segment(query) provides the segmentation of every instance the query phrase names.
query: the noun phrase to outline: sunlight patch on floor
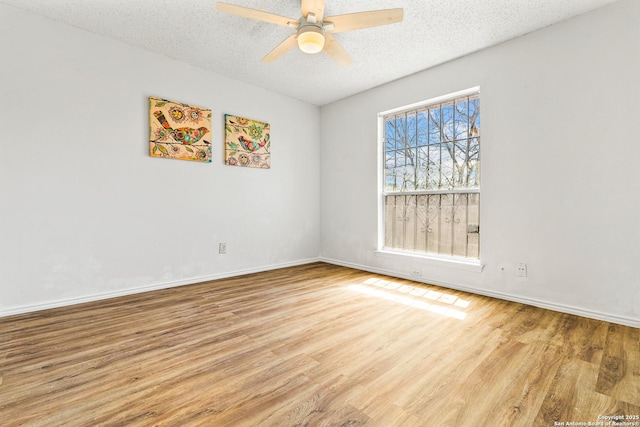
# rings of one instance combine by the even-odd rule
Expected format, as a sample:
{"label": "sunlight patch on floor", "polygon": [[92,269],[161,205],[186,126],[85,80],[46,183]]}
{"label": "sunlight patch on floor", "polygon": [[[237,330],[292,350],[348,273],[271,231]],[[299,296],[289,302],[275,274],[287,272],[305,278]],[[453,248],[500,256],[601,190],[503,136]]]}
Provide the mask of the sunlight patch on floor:
{"label": "sunlight patch on floor", "polygon": [[398,292],[407,293],[411,295],[419,296],[427,299],[457,306],[457,307],[466,308],[470,306],[470,301],[464,300],[454,295],[430,290],[424,287],[407,285],[387,280],[375,278],[371,278],[364,281],[365,284],[393,290]]}
{"label": "sunlight patch on floor", "polygon": [[[364,281],[363,284],[354,284],[347,287],[349,290],[391,301],[434,313],[461,320],[466,319],[466,313],[459,309],[468,307],[470,302],[459,298],[453,295],[426,289],[427,288],[408,285],[381,279],[372,278]],[[437,302],[438,304],[431,303],[425,300]],[[447,304],[447,306],[441,304]]]}

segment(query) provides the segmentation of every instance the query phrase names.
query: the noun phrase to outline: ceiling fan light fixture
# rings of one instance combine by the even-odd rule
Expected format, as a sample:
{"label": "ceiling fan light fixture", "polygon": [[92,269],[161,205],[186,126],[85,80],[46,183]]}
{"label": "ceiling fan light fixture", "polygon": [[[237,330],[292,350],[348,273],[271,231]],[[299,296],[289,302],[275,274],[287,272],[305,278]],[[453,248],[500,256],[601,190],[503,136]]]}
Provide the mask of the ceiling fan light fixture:
{"label": "ceiling fan light fixture", "polygon": [[317,53],[323,50],[325,41],[323,31],[320,27],[313,25],[308,25],[300,28],[297,39],[298,45],[301,51],[311,54]]}

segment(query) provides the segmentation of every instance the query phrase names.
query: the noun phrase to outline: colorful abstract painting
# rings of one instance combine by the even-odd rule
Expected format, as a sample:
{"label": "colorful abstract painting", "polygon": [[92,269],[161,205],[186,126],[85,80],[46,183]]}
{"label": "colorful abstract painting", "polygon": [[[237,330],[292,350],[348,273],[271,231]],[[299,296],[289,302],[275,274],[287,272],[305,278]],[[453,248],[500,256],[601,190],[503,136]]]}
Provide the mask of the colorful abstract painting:
{"label": "colorful abstract painting", "polygon": [[225,114],[225,164],[235,166],[270,169],[270,128],[269,124],[236,116]]}
{"label": "colorful abstract painting", "polygon": [[211,162],[212,153],[211,144],[211,110],[158,98],[149,97],[150,115],[150,132],[149,147],[151,156],[203,162]]}

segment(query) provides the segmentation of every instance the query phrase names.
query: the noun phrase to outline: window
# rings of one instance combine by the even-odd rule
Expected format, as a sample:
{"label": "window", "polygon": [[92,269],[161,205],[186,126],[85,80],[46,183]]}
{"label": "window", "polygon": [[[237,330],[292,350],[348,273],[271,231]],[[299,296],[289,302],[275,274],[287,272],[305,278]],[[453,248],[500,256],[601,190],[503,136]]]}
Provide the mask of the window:
{"label": "window", "polygon": [[387,250],[479,259],[480,147],[480,91],[476,88],[412,106],[380,114],[383,153],[382,194],[383,237],[382,246]]}

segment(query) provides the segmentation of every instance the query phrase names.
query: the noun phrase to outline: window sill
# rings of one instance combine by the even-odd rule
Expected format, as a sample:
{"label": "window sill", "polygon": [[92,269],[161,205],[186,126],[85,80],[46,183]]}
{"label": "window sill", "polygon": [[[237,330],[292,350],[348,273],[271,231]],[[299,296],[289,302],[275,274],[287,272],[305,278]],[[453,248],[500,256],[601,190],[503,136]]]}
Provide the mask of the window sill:
{"label": "window sill", "polygon": [[448,267],[465,270],[479,273],[483,271],[484,265],[479,261],[475,261],[463,258],[447,257],[442,257],[426,254],[419,254],[388,250],[387,248],[382,250],[376,250],[375,253],[377,257],[389,259],[410,259],[421,262],[421,264],[428,266]]}

